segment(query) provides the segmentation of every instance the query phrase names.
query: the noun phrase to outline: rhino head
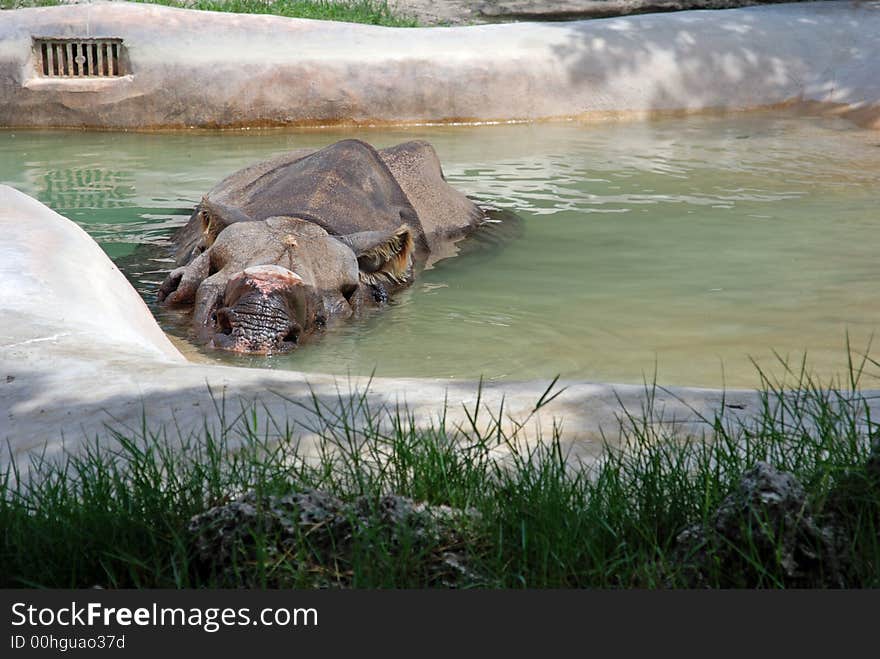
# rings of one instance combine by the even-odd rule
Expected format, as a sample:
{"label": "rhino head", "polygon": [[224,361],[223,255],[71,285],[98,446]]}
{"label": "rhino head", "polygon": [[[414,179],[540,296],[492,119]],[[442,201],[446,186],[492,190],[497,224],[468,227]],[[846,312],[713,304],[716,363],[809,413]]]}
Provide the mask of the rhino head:
{"label": "rhino head", "polygon": [[406,224],[393,231],[369,231],[334,237],[313,222],[295,217],[273,217],[260,221],[227,221],[218,232],[214,215],[202,209],[205,225],[201,240],[188,264],[173,270],[160,287],[159,300],[166,305],[193,305],[193,325],[201,341],[213,347],[241,353],[268,354],[288,351],[302,344],[311,335],[338,319],[351,317],[365,307],[383,304],[396,289],[408,285],[412,277],[413,235]]}

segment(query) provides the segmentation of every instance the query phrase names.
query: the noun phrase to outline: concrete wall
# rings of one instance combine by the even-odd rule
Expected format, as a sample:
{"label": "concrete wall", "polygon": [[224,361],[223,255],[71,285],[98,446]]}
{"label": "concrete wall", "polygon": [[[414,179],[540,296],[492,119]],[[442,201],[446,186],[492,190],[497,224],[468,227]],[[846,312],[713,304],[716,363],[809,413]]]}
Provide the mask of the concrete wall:
{"label": "concrete wall", "polygon": [[[100,3],[9,11],[0,13],[0,127],[169,128],[509,120],[532,120],[571,117],[601,118],[712,110],[731,110],[797,103],[835,108],[866,125],[880,126],[880,79],[873,73],[880,58],[880,3],[842,0],[715,11],[697,11],[563,23],[526,23],[448,28],[390,28],[266,16],[211,13],[126,3]],[[32,52],[32,37],[123,37],[130,62],[131,74],[114,80],[51,80],[38,75]]]}

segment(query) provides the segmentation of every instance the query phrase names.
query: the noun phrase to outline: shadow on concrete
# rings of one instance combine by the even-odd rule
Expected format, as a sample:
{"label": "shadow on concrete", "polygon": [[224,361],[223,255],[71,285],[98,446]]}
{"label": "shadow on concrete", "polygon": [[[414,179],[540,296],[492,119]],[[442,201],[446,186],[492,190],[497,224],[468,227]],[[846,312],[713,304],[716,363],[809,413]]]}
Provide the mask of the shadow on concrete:
{"label": "shadow on concrete", "polygon": [[[705,12],[617,19],[598,32],[596,23],[553,24],[574,34],[565,46],[553,49],[568,71],[569,81],[576,86],[590,85],[600,93],[607,84],[621,90],[632,84],[632,95],[647,95],[643,107],[673,113],[729,107],[731,98],[736,98],[743,109],[767,104],[769,98],[787,102],[818,98],[833,103],[859,103],[864,101],[856,84],[853,89],[834,86],[840,67],[860,77],[871,57],[865,46],[852,43],[851,36],[862,24],[862,19],[880,13],[880,4],[846,2],[818,3],[810,13],[786,12],[788,8],[768,6],[733,12]],[[748,43],[772,44],[763,53],[749,47]],[[867,37],[862,44],[872,44]]]}

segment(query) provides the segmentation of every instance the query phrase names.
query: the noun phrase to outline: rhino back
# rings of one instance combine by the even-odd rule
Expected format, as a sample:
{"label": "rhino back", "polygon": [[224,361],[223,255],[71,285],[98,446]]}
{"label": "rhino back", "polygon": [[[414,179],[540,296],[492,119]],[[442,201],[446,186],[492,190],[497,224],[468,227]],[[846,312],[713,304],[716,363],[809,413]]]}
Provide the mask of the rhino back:
{"label": "rhino back", "polygon": [[432,145],[425,141],[417,140],[380,150],[379,154],[417,212],[431,251],[438,251],[444,241],[454,240],[462,237],[478,226],[484,214],[471,200],[448,184],[442,171],[440,161]]}
{"label": "rhino back", "polygon": [[227,176],[218,183],[208,192],[207,197],[231,206],[240,201],[242,190],[257,179],[271,171],[279,168],[288,166],[316,152],[316,149],[304,148],[283,153],[268,159],[253,163]]}
{"label": "rhino back", "polygon": [[238,208],[256,221],[275,216],[297,216],[314,222],[334,236],[371,230],[392,232],[402,224],[408,225],[422,242],[424,233],[417,212],[388,167],[373,147],[358,140],[344,140],[307,155],[295,152],[253,165],[226,178],[209,193],[209,199]]}

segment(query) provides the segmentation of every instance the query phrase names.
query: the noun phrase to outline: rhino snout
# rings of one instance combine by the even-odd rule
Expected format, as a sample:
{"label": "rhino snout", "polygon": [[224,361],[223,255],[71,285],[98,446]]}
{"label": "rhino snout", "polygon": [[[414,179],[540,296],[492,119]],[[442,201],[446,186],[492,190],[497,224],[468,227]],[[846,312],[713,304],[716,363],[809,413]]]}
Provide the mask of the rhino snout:
{"label": "rhino snout", "polygon": [[239,353],[267,354],[286,351],[296,347],[304,330],[305,286],[297,274],[280,266],[269,265],[249,268],[232,276],[227,283],[219,306],[213,316],[214,332],[211,343],[214,347]]}

